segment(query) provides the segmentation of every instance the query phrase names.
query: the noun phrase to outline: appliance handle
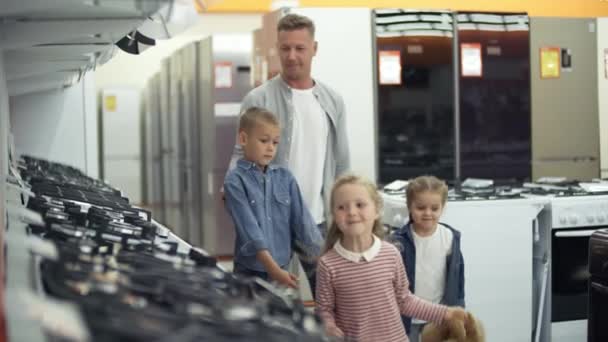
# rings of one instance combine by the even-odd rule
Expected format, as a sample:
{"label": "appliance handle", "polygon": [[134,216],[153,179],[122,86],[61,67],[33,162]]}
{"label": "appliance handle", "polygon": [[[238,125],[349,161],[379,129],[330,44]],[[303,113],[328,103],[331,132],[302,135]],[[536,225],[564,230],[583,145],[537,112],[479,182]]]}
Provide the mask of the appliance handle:
{"label": "appliance handle", "polygon": [[595,231],[599,230],[599,228],[597,229],[580,230],[572,231],[559,231],[555,233],[556,238],[557,237],[588,237],[592,235]]}
{"label": "appliance handle", "polygon": [[549,273],[549,260],[544,263],[541,290],[537,315],[534,342],[541,342],[541,331],[544,324],[543,316],[545,316],[545,312],[544,312],[547,294],[547,290]]}
{"label": "appliance handle", "polygon": [[535,243],[539,242],[540,238],[540,233],[539,226],[538,217],[533,220],[533,231],[534,243]]}
{"label": "appliance handle", "polygon": [[608,286],[605,286],[595,282],[591,282],[591,287],[597,291],[605,295],[607,295],[608,293]]}
{"label": "appliance handle", "polygon": [[542,162],[593,162],[597,160],[597,156],[587,155],[573,155],[571,156],[563,156],[536,158],[533,162]]}

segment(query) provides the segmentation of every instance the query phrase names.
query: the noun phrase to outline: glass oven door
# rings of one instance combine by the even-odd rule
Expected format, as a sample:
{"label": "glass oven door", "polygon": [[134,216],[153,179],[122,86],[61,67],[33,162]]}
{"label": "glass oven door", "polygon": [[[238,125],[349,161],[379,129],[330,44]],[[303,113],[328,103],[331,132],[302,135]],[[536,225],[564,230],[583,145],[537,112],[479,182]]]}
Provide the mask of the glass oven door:
{"label": "glass oven door", "polygon": [[608,327],[606,323],[608,320],[608,279],[602,279],[598,277],[592,277],[591,280],[589,290],[590,298],[589,319],[588,326],[589,342],[597,342],[608,341]]}
{"label": "glass oven door", "polygon": [[589,237],[597,230],[605,227],[584,227],[568,229],[553,229],[551,241],[552,277],[552,304],[551,309],[553,322],[571,321],[588,319],[588,294],[589,284],[588,257]]}

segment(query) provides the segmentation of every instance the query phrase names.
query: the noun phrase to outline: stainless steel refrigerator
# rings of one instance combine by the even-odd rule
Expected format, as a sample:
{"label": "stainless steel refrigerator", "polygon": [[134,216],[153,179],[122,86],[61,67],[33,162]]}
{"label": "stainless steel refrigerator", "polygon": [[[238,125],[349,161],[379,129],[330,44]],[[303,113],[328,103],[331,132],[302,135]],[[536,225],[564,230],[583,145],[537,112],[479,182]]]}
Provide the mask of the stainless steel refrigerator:
{"label": "stainless steel refrigerator", "polygon": [[[159,125],[151,124],[146,125],[146,143],[158,145],[158,156],[153,148],[146,148],[150,161],[160,160],[146,164],[155,169],[150,174],[146,188],[153,202],[160,201],[163,222],[178,235],[195,246],[200,246],[213,255],[232,255],[235,231],[223,203],[221,189],[235,142],[241,100],[251,88],[250,66],[252,58],[252,34],[237,34],[215,35],[201,41],[191,43],[174,53],[164,61],[160,75],[149,83],[147,99],[151,120],[156,120],[153,107],[160,106]],[[156,184],[158,176],[161,184]],[[158,99],[153,98],[158,92]]]}
{"label": "stainless steel refrigerator", "polygon": [[144,99],[143,104],[142,136],[141,147],[143,158],[142,183],[143,195],[143,205],[152,210],[155,219],[160,222],[165,222],[164,205],[164,198],[162,182],[162,157],[161,150],[162,146],[160,138],[161,124],[160,119],[161,115],[160,92],[160,73],[156,73],[148,83],[143,95]]}
{"label": "stainless steel refrigerator", "polygon": [[520,13],[490,13],[386,9],[375,11],[377,70],[378,156],[379,183],[386,183],[396,179],[405,179],[424,174],[432,174],[448,180],[460,180],[468,177],[489,178],[507,181],[528,179],[531,175],[530,156],[530,112],[529,21],[527,15]]}
{"label": "stainless steel refrigerator", "polygon": [[[600,161],[598,101],[597,79],[598,75],[596,29],[596,19],[558,18],[531,18],[531,43],[532,139],[533,177],[552,176],[562,176],[572,179],[587,180],[600,176]],[[548,77],[541,77],[541,48],[557,49],[558,59],[557,75],[553,74]]]}

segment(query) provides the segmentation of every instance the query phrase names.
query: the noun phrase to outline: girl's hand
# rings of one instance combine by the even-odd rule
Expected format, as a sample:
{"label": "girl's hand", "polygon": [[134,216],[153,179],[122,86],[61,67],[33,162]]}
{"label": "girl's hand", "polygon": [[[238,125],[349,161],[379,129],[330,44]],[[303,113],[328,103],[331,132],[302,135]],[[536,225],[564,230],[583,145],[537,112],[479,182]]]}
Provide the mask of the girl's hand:
{"label": "girl's hand", "polygon": [[458,340],[463,340],[466,336],[465,326],[467,318],[467,314],[463,308],[457,307],[450,307],[447,311],[445,318],[446,324],[450,332],[450,337],[454,337]]}
{"label": "girl's hand", "polygon": [[330,337],[344,337],[344,334],[341,329],[334,325],[329,325],[331,326],[326,326],[325,331],[327,336],[328,335]]}
{"label": "girl's hand", "polygon": [[467,318],[467,314],[465,310],[459,307],[449,307],[447,311],[446,318],[445,316],[446,321],[458,321],[465,322]]}

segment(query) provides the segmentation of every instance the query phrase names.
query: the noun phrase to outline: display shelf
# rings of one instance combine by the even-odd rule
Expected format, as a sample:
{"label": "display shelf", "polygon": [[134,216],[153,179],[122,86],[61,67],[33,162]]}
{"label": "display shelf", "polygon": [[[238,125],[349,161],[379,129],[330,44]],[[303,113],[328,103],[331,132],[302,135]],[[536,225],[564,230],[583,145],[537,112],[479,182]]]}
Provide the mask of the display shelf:
{"label": "display shelf", "polygon": [[58,0],[54,1],[34,0],[7,0],[0,3],[0,48],[5,54],[5,67],[9,95],[13,96],[37,91],[54,89],[71,85],[79,81],[84,73],[109,60],[117,51],[115,43],[144,24],[149,24],[153,17],[163,26],[171,14],[174,5],[172,0]]}

